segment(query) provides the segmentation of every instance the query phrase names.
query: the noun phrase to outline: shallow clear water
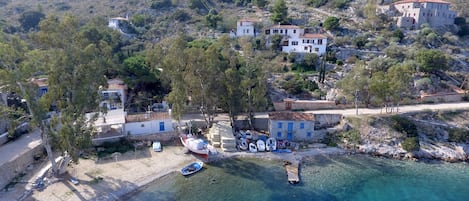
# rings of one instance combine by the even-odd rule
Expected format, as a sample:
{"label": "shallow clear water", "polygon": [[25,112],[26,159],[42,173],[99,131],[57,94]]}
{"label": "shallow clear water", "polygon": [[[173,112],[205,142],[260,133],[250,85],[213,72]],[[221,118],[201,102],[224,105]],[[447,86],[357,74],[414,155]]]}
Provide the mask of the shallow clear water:
{"label": "shallow clear water", "polygon": [[286,174],[281,162],[256,159],[230,159],[207,165],[201,172],[189,177],[184,177],[177,173],[166,176],[152,183],[134,194],[129,195],[128,199],[133,201],[148,200],[177,201],[264,201],[304,200],[319,201],[406,201],[410,200],[441,201],[464,201],[469,200],[469,165],[464,163],[449,164],[436,162],[430,163],[391,160],[382,158],[376,158],[360,155],[352,156],[317,156],[303,161],[301,168],[301,183],[297,185],[289,185],[286,181]]}

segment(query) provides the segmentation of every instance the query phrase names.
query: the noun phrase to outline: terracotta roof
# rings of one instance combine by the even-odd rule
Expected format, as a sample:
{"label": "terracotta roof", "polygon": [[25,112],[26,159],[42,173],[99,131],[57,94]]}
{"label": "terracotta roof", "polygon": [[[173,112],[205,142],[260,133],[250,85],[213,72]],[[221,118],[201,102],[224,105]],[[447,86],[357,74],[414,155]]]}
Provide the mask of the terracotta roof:
{"label": "terracotta roof", "polygon": [[47,82],[47,78],[33,78],[32,80],[31,78],[31,82],[35,84],[39,87],[41,87],[48,86]]}
{"label": "terracotta roof", "polygon": [[171,118],[168,112],[151,112],[149,113],[145,113],[129,115],[126,116],[126,122],[140,122],[154,120],[158,120],[171,119]]}
{"label": "terracotta roof", "polygon": [[441,0],[403,0],[401,1],[395,2],[394,4],[412,3],[437,3],[450,4],[450,2],[448,2]]}
{"label": "terracotta roof", "polygon": [[122,80],[118,79],[112,79],[107,81],[108,82],[108,86],[107,89],[122,89],[127,90],[127,85],[125,85],[125,84]]}
{"label": "terracotta roof", "polygon": [[274,120],[286,120],[303,121],[314,121],[314,114],[309,113],[305,113],[287,112],[276,112],[274,113],[269,113],[269,119]]}
{"label": "terracotta roof", "polygon": [[270,29],[274,28],[279,29],[298,29],[301,27],[294,25],[277,25],[270,27]]}
{"label": "terracotta roof", "polygon": [[326,39],[327,37],[325,35],[321,34],[312,34],[306,33],[308,34],[305,34],[299,37],[302,38],[317,38]]}

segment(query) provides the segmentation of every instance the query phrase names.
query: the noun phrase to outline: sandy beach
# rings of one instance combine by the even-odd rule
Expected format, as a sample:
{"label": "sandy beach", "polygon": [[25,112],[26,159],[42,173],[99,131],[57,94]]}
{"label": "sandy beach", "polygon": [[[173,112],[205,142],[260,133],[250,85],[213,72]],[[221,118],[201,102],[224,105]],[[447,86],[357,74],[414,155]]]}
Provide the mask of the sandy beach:
{"label": "sandy beach", "polygon": [[[43,201],[72,201],[95,200],[104,201],[113,200],[117,200],[124,195],[129,193],[153,181],[174,171],[178,171],[182,167],[187,164],[198,159],[191,154],[185,154],[183,146],[165,146],[162,152],[153,152],[150,148],[146,148],[132,152],[128,152],[120,156],[104,160],[88,159],[81,159],[79,163],[68,168],[68,172],[61,180],[54,182],[41,191],[34,190],[32,194],[24,200],[31,201],[36,200]],[[214,160],[221,160],[232,157],[251,157],[260,158],[268,160],[300,160],[304,157],[318,155],[329,155],[345,153],[345,151],[338,148],[312,148],[290,153],[265,153],[267,152],[255,153],[239,152],[219,153]],[[3,200],[17,200],[23,194],[25,185],[18,184],[14,190],[9,192],[2,192],[1,196]],[[70,177],[78,178],[79,184],[74,186],[69,180]],[[23,188],[23,191],[17,190]]]}

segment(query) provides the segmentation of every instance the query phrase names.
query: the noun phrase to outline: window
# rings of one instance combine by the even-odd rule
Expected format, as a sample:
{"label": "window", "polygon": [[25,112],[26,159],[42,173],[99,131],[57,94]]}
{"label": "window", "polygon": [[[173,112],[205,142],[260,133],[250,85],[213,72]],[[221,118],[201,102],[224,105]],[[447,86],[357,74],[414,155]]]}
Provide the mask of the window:
{"label": "window", "polygon": [[307,43],[310,43],[310,40],[307,40]]}
{"label": "window", "polygon": [[249,29],[245,31],[247,32],[246,33],[250,34],[249,33]]}
{"label": "window", "polygon": [[307,137],[311,137],[312,135],[312,133],[311,132],[307,132]]}
{"label": "window", "polygon": [[159,131],[165,131],[165,129],[164,122],[160,122],[159,124],[160,128]]}
{"label": "window", "polygon": [[295,30],[294,28],[293,33],[296,34],[296,29]]}
{"label": "window", "polygon": [[283,30],[280,30],[281,35],[283,32]]}
{"label": "window", "polygon": [[278,128],[282,128],[282,122],[278,122]]}
{"label": "window", "polygon": [[292,45],[296,45],[294,46],[298,45],[298,41],[292,41]]}
{"label": "window", "polygon": [[302,43],[305,43],[305,40],[303,38]]}
{"label": "window", "polygon": [[285,34],[289,33],[288,32],[287,28],[285,31]]}
{"label": "window", "polygon": [[315,48],[315,52],[319,52],[319,48]]}
{"label": "window", "polygon": [[308,50],[308,46],[307,48],[305,45],[304,50]]}
{"label": "window", "polygon": [[274,35],[276,33],[278,33],[278,31],[279,30],[275,29],[273,31]]}
{"label": "window", "polygon": [[321,45],[322,45],[322,39],[318,39],[318,44]]}
{"label": "window", "polygon": [[300,129],[304,129],[304,123],[302,123],[304,122],[300,123]]}
{"label": "window", "polygon": [[281,131],[277,132],[277,138],[281,138],[282,137],[282,133],[280,132]]}

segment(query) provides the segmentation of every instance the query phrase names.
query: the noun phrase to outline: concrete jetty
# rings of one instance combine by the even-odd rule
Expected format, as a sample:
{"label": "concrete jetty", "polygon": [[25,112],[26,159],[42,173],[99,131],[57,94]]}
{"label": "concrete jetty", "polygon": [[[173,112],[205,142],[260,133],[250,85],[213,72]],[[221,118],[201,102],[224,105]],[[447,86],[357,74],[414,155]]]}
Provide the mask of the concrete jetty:
{"label": "concrete jetty", "polygon": [[284,161],[284,165],[287,173],[287,179],[290,184],[296,184],[300,182],[299,175],[299,167],[300,161],[296,160],[294,161]]}

